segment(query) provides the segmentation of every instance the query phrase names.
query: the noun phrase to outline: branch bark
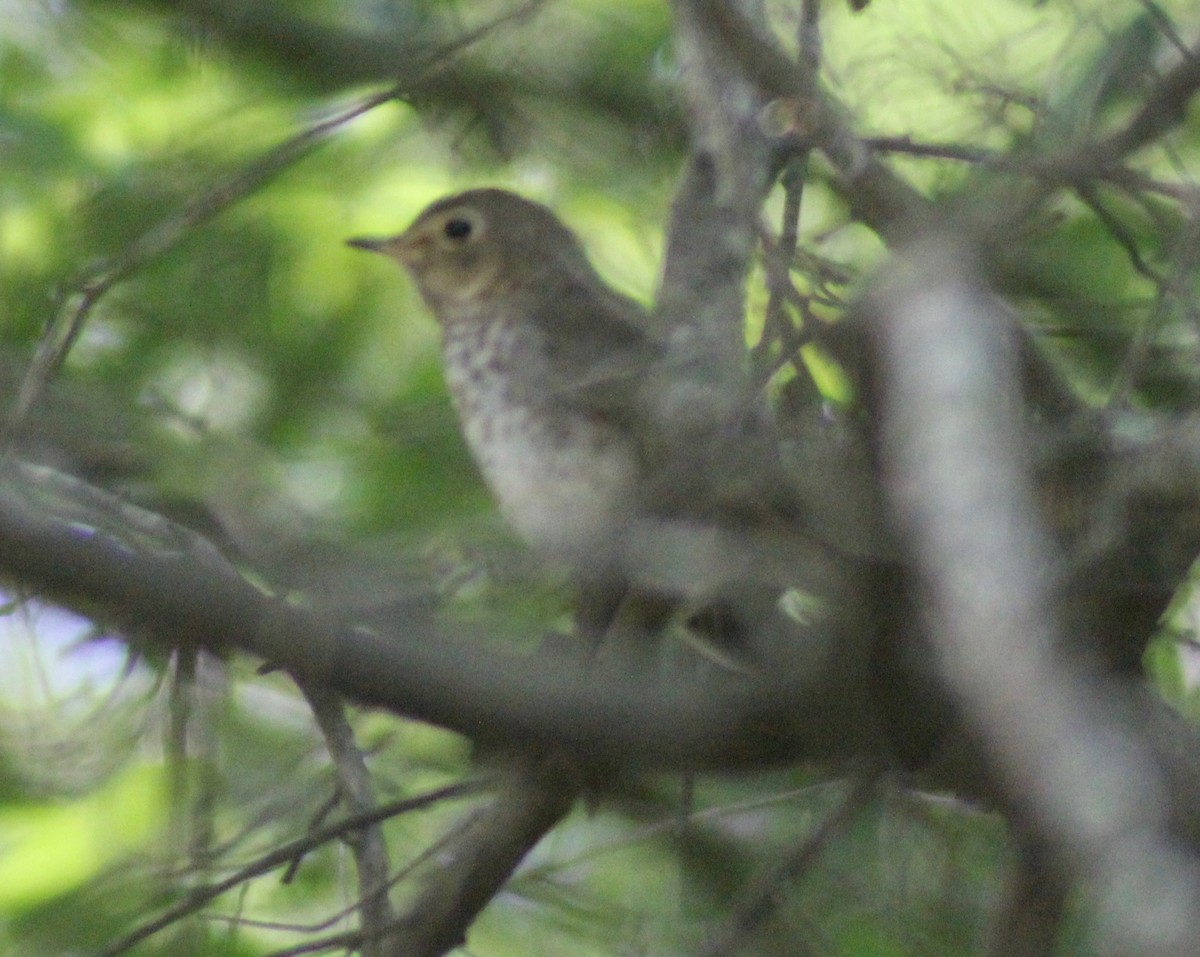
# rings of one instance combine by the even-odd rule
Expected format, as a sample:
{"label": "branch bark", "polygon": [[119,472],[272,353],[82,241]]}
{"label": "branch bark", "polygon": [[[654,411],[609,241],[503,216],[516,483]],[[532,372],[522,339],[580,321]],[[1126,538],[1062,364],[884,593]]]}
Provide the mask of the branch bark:
{"label": "branch bark", "polygon": [[[917,567],[938,668],[985,747],[982,759],[1013,819],[1031,830],[1059,869],[1094,888],[1105,924],[1126,952],[1171,957],[1197,952],[1200,893],[1197,854],[1182,851],[1171,828],[1170,785],[1142,731],[1121,706],[1128,699],[1112,682],[1083,670],[1066,652],[1055,591],[1057,556],[1039,515],[1021,418],[1014,328],[986,289],[961,237],[941,233],[909,248],[871,295],[870,306],[882,377],[880,438],[890,505]],[[1148,927],[1141,911],[1153,901],[1161,917]]]}
{"label": "branch bark", "polygon": [[[731,675],[652,676],[589,671],[573,658],[503,655],[469,639],[399,623],[377,632],[283,602],[257,589],[202,536],[49,468],[6,463],[0,488],[0,576],[121,630],[140,642],[245,651],[357,701],[447,727],[479,740],[554,747],[575,755],[581,766],[630,766],[694,770],[767,764],[800,758],[834,759],[877,750],[876,725],[860,687],[864,680],[850,663],[862,658],[852,650],[869,636],[813,627],[797,668],[755,679]],[[852,580],[839,584],[852,595]]]}
{"label": "branch bark", "polygon": [[468,927],[501,888],[534,845],[568,813],[580,791],[577,775],[559,758],[512,759],[502,771],[499,787],[488,807],[474,813],[450,847],[389,938],[389,953],[395,957],[437,957],[464,944]]}
{"label": "branch bark", "polygon": [[[342,802],[352,816],[370,815],[377,806],[364,756],[358,747],[341,699],[321,686],[302,686],[302,690],[309,703],[324,739],[336,772]],[[384,957],[388,929],[395,919],[388,894],[389,878],[389,862],[386,844],[381,827],[373,822],[347,837],[355,862],[358,879],[360,924],[363,940],[361,957]]]}

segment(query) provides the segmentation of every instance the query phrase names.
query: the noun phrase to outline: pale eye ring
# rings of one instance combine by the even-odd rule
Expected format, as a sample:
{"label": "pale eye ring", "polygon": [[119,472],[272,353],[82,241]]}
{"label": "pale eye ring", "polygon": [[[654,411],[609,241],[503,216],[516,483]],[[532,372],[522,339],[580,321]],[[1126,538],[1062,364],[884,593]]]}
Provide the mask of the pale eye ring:
{"label": "pale eye ring", "polygon": [[455,217],[446,221],[443,227],[443,233],[449,239],[456,242],[461,242],[469,239],[474,230],[473,224],[469,219],[462,217]]}

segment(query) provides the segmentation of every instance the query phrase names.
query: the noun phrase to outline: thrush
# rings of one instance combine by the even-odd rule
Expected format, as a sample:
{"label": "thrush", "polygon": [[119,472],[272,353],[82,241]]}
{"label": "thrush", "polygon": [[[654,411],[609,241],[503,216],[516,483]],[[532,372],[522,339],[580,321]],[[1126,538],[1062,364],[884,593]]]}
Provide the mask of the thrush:
{"label": "thrush", "polygon": [[[468,445],[507,522],[540,556],[566,566],[592,586],[584,594],[594,607],[582,616],[600,620],[613,612],[629,578],[658,579],[663,591],[671,591],[682,578],[712,576],[695,558],[697,542],[714,543],[703,518],[712,510],[698,501],[712,491],[711,475],[732,473],[708,456],[702,461],[681,455],[678,437],[660,414],[661,382],[667,348],[641,305],[611,289],[591,266],[577,237],[549,208],[501,189],[474,189],[432,203],[403,233],[387,238],[351,239],[350,245],[390,256],[407,270],[441,328],[446,379]],[[720,542],[718,564],[738,563],[735,555]]]}
{"label": "thrush", "polygon": [[446,379],[468,445],[508,524],[536,551],[552,561],[577,566],[602,564],[615,536],[637,511],[649,451],[638,438],[638,392],[643,376],[661,357],[663,345],[650,335],[647,315],[638,303],[610,289],[591,266],[577,238],[547,207],[501,189],[478,189],[448,197],[426,208],[406,231],[390,238],[350,240],[352,246],[386,254],[405,266],[441,328]]}

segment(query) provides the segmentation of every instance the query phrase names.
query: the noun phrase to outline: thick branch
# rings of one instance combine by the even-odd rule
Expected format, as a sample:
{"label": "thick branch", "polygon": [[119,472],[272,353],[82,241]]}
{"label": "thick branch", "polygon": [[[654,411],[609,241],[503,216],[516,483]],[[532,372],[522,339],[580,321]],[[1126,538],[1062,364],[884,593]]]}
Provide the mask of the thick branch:
{"label": "thick branch", "polygon": [[[883,381],[881,439],[891,505],[925,587],[927,618],[940,669],[985,745],[982,758],[1008,807],[1050,850],[1063,873],[1081,875],[1100,896],[1105,918],[1128,952],[1176,957],[1196,952],[1200,891],[1193,861],[1182,856],[1169,827],[1169,781],[1157,765],[1155,749],[1119,709],[1120,692],[1079,670],[1064,655],[1053,590],[1054,551],[1041,525],[1022,435],[1015,341],[1009,318],[997,308],[956,237],[942,235],[911,248],[873,294],[872,306]],[[1168,908],[1151,930],[1137,911],[1151,902]],[[1131,874],[1136,874],[1137,894],[1126,895]]]}
{"label": "thick branch", "polygon": [[674,201],[657,308],[665,325],[675,336],[678,354],[686,357],[689,352],[714,367],[706,372],[725,382],[739,371],[744,357],[744,282],[757,241],[759,208],[773,176],[773,150],[757,119],[765,101],[754,83],[745,76],[742,65],[726,51],[719,5],[692,0],[679,0],[675,5],[675,33],[692,134],[692,157]]}
{"label": "thick branch", "polygon": [[550,745],[575,755],[581,766],[635,765],[694,769],[743,766],[803,758],[820,760],[873,751],[879,747],[860,663],[866,634],[812,630],[804,639],[796,665],[756,680],[732,675],[651,676],[639,673],[589,672],[576,661],[500,654],[476,642],[399,623],[385,634],[367,630],[273,599],[250,584],[202,537],[51,470],[9,464],[0,491],[0,576],[150,642],[247,651],[360,702],[435,723],[478,739]]}

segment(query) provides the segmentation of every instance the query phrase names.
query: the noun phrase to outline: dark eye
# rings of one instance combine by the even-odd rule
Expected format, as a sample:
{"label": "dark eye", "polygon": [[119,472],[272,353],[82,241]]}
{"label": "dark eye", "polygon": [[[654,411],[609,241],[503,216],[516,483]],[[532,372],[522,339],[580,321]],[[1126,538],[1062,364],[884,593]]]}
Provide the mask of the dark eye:
{"label": "dark eye", "polygon": [[466,219],[462,218],[454,218],[447,221],[442,230],[447,238],[458,241],[464,240],[470,236],[473,230],[472,223]]}

